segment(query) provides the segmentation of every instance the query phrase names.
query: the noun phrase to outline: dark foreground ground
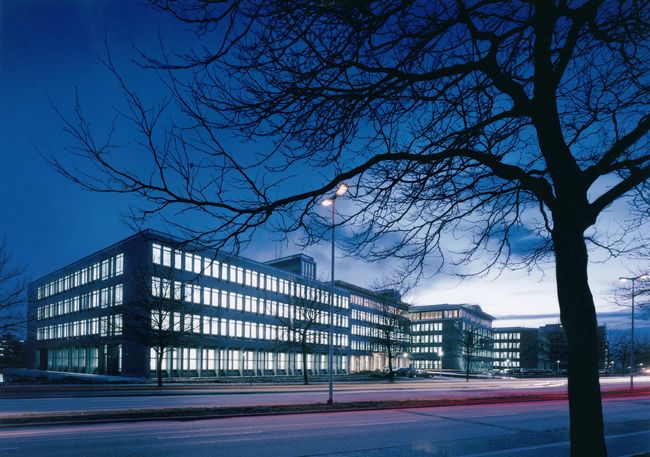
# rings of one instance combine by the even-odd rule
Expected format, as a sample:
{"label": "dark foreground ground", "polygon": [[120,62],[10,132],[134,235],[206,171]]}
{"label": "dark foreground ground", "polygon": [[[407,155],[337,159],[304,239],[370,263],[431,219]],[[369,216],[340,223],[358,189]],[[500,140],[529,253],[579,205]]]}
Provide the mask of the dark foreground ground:
{"label": "dark foreground ground", "polygon": [[[569,456],[566,401],[540,402],[368,411],[321,413],[229,418],[189,421],[158,421],[80,425],[68,425],[0,428],[0,457],[90,457],[261,456],[319,456],[358,457],[449,456],[558,457]],[[638,455],[650,451],[650,396],[633,397],[604,400],[607,442],[611,457]]]}

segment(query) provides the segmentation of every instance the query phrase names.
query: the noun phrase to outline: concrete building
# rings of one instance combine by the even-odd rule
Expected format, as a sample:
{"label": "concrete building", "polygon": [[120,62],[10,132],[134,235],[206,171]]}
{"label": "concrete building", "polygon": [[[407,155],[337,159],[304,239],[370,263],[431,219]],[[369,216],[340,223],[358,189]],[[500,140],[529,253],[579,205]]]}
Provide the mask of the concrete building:
{"label": "concrete building", "polygon": [[[161,368],[169,377],[200,377],[293,375],[301,373],[303,352],[297,349],[300,330],[289,324],[301,321],[305,307],[313,308],[309,329],[303,328],[308,343],[307,368],[310,373],[326,373],[327,367],[330,284],[316,281],[316,264],[310,256],[297,255],[262,263],[239,257],[199,249],[163,234],[147,230],[132,236],[31,283],[29,289],[27,363],[29,367],[45,370],[136,376],[149,376],[156,367],[156,347],[163,346]],[[378,305],[386,297],[364,288],[338,282],[334,292],[333,339],[335,373],[345,373],[354,370],[383,368],[375,347],[367,344],[377,321]]]}
{"label": "concrete building", "polygon": [[477,305],[459,304],[438,304],[440,305],[415,306],[411,309],[409,316],[411,320],[411,336],[412,366],[417,369],[452,370],[464,371],[469,360],[469,370],[473,372],[480,372],[492,370],[492,324],[494,317],[482,311],[481,307]]}
{"label": "concrete building", "polygon": [[501,370],[526,370],[530,369],[539,370],[549,370],[552,368],[549,357],[550,351],[550,342],[547,334],[538,329],[521,327],[504,327],[502,328],[494,328],[493,333],[494,343],[493,347],[494,361],[494,369]]}
{"label": "concrete building", "polygon": [[[559,371],[568,369],[568,365],[569,361],[566,334],[561,324],[550,324],[540,327],[540,332],[546,335],[549,341],[549,357],[551,365],[554,370]],[[607,370],[609,361],[609,352],[607,338],[607,329],[605,325],[600,325],[597,327],[598,349],[598,359],[599,369],[603,371]]]}

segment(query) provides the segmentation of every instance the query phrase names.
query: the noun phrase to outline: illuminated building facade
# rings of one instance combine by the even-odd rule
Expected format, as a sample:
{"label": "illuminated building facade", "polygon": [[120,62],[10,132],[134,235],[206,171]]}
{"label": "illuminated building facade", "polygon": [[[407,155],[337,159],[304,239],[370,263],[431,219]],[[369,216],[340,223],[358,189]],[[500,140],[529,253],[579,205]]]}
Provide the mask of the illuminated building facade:
{"label": "illuminated building facade", "polygon": [[[296,349],[298,336],[290,324],[305,315],[299,307],[313,306],[317,311],[307,334],[310,350],[306,355],[308,372],[314,374],[327,372],[330,283],[316,281],[316,265],[311,257],[303,255],[289,256],[266,263],[194,248],[164,234],[147,230],[126,239],[40,279],[30,284],[28,311],[29,315],[27,355],[29,367],[44,370],[135,376],[149,376],[156,366],[155,334],[164,335],[165,347],[161,369],[170,377],[266,376],[300,374],[302,369],[302,351]],[[373,346],[365,346],[373,330],[350,330],[374,326],[372,303],[382,300],[382,295],[345,283],[337,283],[334,296],[333,331],[334,373],[384,368]],[[142,309],[152,314],[143,318]],[[158,309],[151,304],[162,303]]]}

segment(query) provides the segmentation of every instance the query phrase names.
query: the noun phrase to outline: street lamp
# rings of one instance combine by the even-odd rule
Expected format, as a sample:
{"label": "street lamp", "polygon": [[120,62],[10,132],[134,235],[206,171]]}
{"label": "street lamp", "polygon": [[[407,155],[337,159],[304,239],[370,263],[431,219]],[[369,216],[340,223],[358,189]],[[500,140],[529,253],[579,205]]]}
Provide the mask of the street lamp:
{"label": "street lamp", "polygon": [[336,214],[335,208],[336,206],[336,199],[343,196],[347,191],[349,187],[344,183],[340,183],[332,196],[323,200],[321,204],[326,207],[331,206],[332,210],[331,263],[331,290],[329,300],[328,352],[328,396],[327,405],[333,405],[333,322],[334,308],[335,280],[335,236]]}
{"label": "street lamp", "polygon": [[560,360],[556,360],[556,370],[557,376],[559,376],[559,372]]}
{"label": "street lamp", "polygon": [[630,390],[633,390],[634,386],[633,384],[633,380],[634,354],[635,341],[634,337],[635,323],[635,285],[637,280],[647,280],[650,278],[647,274],[643,274],[635,277],[619,277],[619,281],[625,283],[630,280],[632,284],[631,305],[631,339],[630,362]]}
{"label": "street lamp", "polygon": [[439,354],[438,352],[439,360],[439,376],[441,379],[442,375],[442,367],[444,352],[443,350],[440,350]]}

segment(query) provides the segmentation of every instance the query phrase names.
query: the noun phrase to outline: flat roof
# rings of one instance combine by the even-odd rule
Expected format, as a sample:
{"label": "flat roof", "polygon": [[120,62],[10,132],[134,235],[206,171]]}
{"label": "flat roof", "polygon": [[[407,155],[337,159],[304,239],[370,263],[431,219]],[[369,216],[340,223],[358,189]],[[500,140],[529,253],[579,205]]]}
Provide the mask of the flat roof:
{"label": "flat roof", "polygon": [[474,314],[479,315],[487,319],[491,320],[495,320],[495,317],[483,311],[479,305],[473,304],[435,304],[431,305],[418,305],[414,306],[410,309],[410,313],[424,312],[435,311],[456,310],[463,309]]}

